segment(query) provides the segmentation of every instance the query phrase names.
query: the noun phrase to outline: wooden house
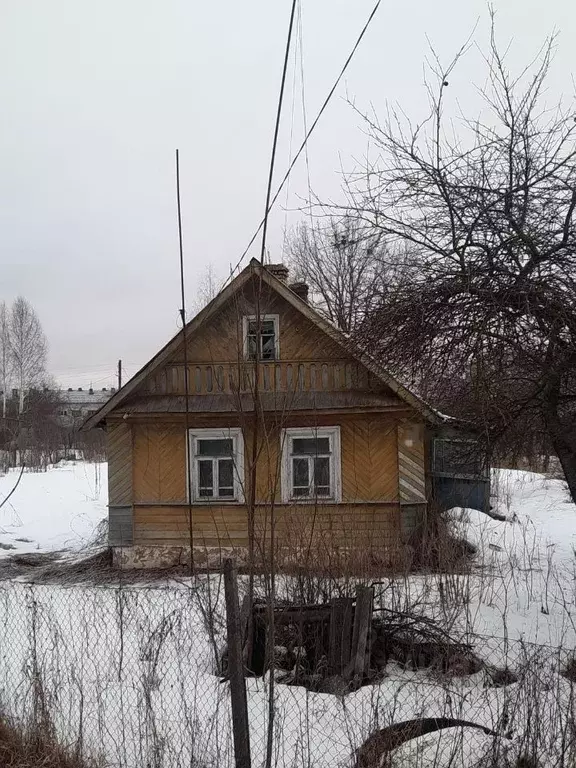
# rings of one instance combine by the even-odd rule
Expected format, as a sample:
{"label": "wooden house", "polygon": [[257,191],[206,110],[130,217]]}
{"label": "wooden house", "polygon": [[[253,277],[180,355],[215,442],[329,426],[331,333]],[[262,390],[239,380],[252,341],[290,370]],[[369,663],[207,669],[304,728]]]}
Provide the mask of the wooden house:
{"label": "wooden house", "polygon": [[449,419],[440,415],[349,342],[348,338],[308,305],[306,285],[287,283],[288,271],[283,265],[262,266],[255,260],[87,421],[84,428],[104,427],[107,431],[109,475],[109,541],[118,563],[127,567],[167,565],[188,562],[191,550],[197,563],[218,560],[224,552],[265,558],[274,546],[297,557],[320,557],[347,550],[380,557],[407,541],[420,524],[436,488],[446,505],[455,489],[455,503],[466,503],[466,490],[473,505],[485,506],[487,483],[478,468],[458,470],[446,446],[462,439]]}

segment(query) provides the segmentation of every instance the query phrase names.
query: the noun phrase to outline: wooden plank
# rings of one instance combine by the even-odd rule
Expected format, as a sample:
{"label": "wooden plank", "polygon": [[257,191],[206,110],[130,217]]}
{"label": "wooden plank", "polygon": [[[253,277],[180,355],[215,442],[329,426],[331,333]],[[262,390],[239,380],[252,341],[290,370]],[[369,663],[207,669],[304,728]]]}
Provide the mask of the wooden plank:
{"label": "wooden plank", "polygon": [[134,540],[133,529],[133,508],[130,506],[117,507],[119,506],[109,506],[108,527],[108,542],[109,546],[123,547],[132,545]]}
{"label": "wooden plank", "polygon": [[238,598],[237,572],[234,563],[231,559],[226,559],[224,563],[224,579],[227,625],[228,655],[228,669],[230,686],[235,758],[236,768],[250,768],[251,760],[246,688],[245,683],[242,644],[242,633],[240,625]]}
{"label": "wooden plank", "polygon": [[349,667],[352,650],[352,622],[354,610],[354,600],[351,598],[345,598],[344,612],[342,624],[341,654],[340,665],[344,677]]}
{"label": "wooden plank", "polygon": [[356,590],[356,602],[354,620],[351,663],[355,677],[362,679],[365,672],[367,644],[372,617],[373,599],[373,588],[359,586]]}
{"label": "wooden plank", "polygon": [[330,627],[329,638],[329,666],[331,674],[336,675],[344,675],[344,660],[350,657],[350,641],[351,615],[352,601],[347,598],[334,598],[331,602]]}
{"label": "wooden plank", "polygon": [[123,422],[109,426],[107,434],[108,464],[108,489],[109,505],[114,506],[121,506],[133,504],[132,467],[132,432],[129,424]]}

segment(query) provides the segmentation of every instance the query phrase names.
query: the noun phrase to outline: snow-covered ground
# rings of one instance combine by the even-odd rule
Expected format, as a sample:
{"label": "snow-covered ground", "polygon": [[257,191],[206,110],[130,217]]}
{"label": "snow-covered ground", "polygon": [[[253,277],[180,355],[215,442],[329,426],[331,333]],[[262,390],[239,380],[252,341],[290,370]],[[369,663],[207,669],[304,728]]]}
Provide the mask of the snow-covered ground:
{"label": "snow-covered ground", "polygon": [[[107,516],[107,464],[90,464],[82,462],[62,462],[44,472],[24,472],[17,488],[5,504],[0,507],[0,557],[18,552],[47,552],[68,549],[79,549],[91,541],[98,525]],[[20,474],[19,470],[12,470],[0,477],[0,505],[14,487]]]}
{"label": "snow-covered ground", "polygon": [[[382,605],[414,610],[443,622],[454,633],[473,644],[475,652],[488,663],[514,670],[519,682],[501,687],[490,687],[486,674],[446,678],[425,670],[415,671],[390,663],[381,682],[340,697],[277,684],[274,764],[292,768],[349,768],[354,751],[377,728],[418,716],[463,718],[505,734],[498,743],[513,756],[537,752],[540,768],[560,768],[568,747],[561,740],[570,731],[574,685],[558,673],[576,647],[576,507],[570,502],[563,482],[527,472],[500,471],[494,476],[498,510],[509,518],[501,523],[473,511],[454,510],[451,515],[455,529],[479,546],[475,569],[463,575],[428,573],[383,580]],[[215,644],[220,647],[224,639],[222,583],[218,575],[199,577],[195,582],[145,586],[35,586],[22,582],[0,582],[0,707],[24,718],[44,700],[65,743],[81,741],[87,751],[105,757],[108,765],[123,768],[148,765],[158,768],[229,766],[233,765],[228,687],[217,677],[212,643],[206,630],[205,607],[210,604],[216,617]],[[0,542],[42,551],[82,547],[105,514],[105,469],[79,463],[24,476],[21,485],[0,512]],[[392,768],[472,768],[495,741],[480,730],[452,729],[416,739],[393,753]],[[253,678],[247,682],[253,765],[260,767],[266,749],[267,680]],[[0,501],[13,485],[15,474],[0,478]],[[529,744],[521,743],[530,731]]]}

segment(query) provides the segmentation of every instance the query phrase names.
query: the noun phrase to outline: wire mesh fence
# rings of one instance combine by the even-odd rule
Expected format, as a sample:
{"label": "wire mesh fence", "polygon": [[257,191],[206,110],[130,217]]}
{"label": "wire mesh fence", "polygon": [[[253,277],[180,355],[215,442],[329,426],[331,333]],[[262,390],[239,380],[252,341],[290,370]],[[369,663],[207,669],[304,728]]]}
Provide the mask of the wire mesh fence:
{"label": "wire mesh fence", "polygon": [[[47,729],[85,761],[121,768],[177,768],[234,766],[234,754],[229,684],[225,670],[226,627],[223,585],[218,574],[166,586],[111,586],[36,584],[8,581],[0,583],[0,706],[4,715],[23,725]],[[298,676],[298,665],[304,668],[306,649],[296,651],[302,638],[285,635],[275,649],[273,668],[246,679],[252,766],[296,766],[381,766],[383,750],[390,753],[390,766],[472,766],[493,767],[572,766],[576,757],[574,694],[576,666],[570,649],[539,646],[497,638],[469,635],[455,647],[451,639],[443,646],[438,634],[431,646],[423,635],[410,634],[410,616],[394,636],[397,645],[383,643],[376,618],[366,676],[347,686],[316,659],[313,668]],[[419,725],[406,726],[403,734],[420,737],[408,742],[381,729],[419,719]],[[426,717],[448,727],[439,738],[426,733]]]}

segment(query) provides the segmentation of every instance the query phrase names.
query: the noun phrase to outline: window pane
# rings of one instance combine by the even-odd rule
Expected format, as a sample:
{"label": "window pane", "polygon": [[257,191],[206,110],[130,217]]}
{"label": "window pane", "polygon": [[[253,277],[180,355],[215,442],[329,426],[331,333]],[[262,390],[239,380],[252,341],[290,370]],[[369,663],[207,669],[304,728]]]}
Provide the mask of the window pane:
{"label": "window pane", "polygon": [[[309,466],[308,459],[296,458],[292,460],[293,474],[292,486],[293,484],[294,495],[307,495],[310,483],[309,476]],[[304,489],[304,493],[297,493],[296,488]]]}
{"label": "window pane", "polygon": [[[261,320],[260,324],[261,334],[274,334],[274,320]],[[255,319],[248,322],[248,334],[257,334],[258,323]]]}
{"label": "window pane", "polygon": [[315,455],[330,454],[330,441],[328,437],[319,437],[317,438],[294,438],[292,441],[292,453],[300,455]]}
{"label": "window pane", "polygon": [[248,335],[247,340],[247,350],[249,359],[256,359],[256,335]]}
{"label": "window pane", "polygon": [[247,351],[249,360],[256,358],[256,339],[258,332],[258,328],[260,328],[260,359],[267,360],[275,359],[276,355],[275,334],[275,325],[273,320],[261,320],[260,325],[255,319],[248,322]]}
{"label": "window pane", "polygon": [[438,438],[435,442],[435,460],[434,464],[436,471],[455,474],[472,475],[482,474],[482,468],[483,464],[480,446],[476,443],[472,441],[452,441]]}
{"label": "window pane", "polygon": [[328,457],[322,457],[320,458],[314,458],[314,483],[317,495],[327,495],[330,491],[330,461]]}
{"label": "window pane", "polygon": [[274,335],[268,335],[262,334],[262,359],[267,360],[271,359],[275,359],[275,339]]}
{"label": "window pane", "polygon": [[234,495],[233,480],[233,461],[230,459],[220,459],[218,462],[218,495],[221,497],[231,497]]}
{"label": "window pane", "polygon": [[231,456],[233,452],[233,439],[201,439],[197,441],[197,449],[198,455],[215,457],[222,456]]}
{"label": "window pane", "polygon": [[198,479],[199,497],[209,497],[213,496],[213,468],[211,460],[200,460],[198,463]]}

